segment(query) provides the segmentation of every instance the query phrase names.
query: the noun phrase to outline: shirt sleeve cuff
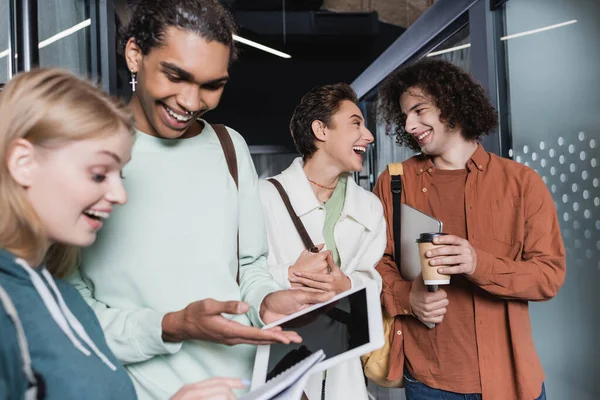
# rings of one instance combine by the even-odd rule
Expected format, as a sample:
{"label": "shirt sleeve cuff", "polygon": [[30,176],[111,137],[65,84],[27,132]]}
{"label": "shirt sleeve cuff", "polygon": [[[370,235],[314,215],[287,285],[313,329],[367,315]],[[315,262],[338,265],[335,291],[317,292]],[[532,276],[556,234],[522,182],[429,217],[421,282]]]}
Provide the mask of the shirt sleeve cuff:
{"label": "shirt sleeve cuff", "polygon": [[136,333],[133,337],[133,341],[139,353],[148,357],[152,357],[156,355],[173,354],[178,352],[182,348],[182,343],[176,343],[164,342],[162,338],[162,321],[166,313],[158,313],[151,310],[146,310],[137,315],[134,324],[134,329]]}
{"label": "shirt sleeve cuff", "polygon": [[353,289],[359,286],[363,286],[365,284],[364,283],[361,277],[357,275],[353,274],[350,274],[346,275],[350,281],[351,285],[351,288],[349,289]]}
{"label": "shirt sleeve cuff", "polygon": [[279,286],[285,289],[291,288],[291,284],[289,280],[289,270],[292,266],[288,264],[282,263],[281,264],[271,265],[269,267],[269,271]]}
{"label": "shirt sleeve cuff", "polygon": [[474,283],[478,285],[484,285],[489,283],[489,275],[493,269],[494,257],[490,254],[481,250],[475,249],[476,254],[477,258],[477,264],[475,270],[471,275],[464,275]]}
{"label": "shirt sleeve cuff", "polygon": [[394,290],[393,297],[394,303],[391,307],[391,311],[398,316],[413,316],[412,310],[410,304],[410,291],[411,285],[410,283],[407,285],[402,285],[405,287],[397,288],[401,290]]}
{"label": "shirt sleeve cuff", "polygon": [[252,299],[246,299],[250,305],[250,309],[248,313],[248,317],[253,325],[258,327],[262,327],[266,325],[260,316],[260,309],[263,301],[266,296],[276,291],[281,290],[278,288],[266,287],[253,293]]}

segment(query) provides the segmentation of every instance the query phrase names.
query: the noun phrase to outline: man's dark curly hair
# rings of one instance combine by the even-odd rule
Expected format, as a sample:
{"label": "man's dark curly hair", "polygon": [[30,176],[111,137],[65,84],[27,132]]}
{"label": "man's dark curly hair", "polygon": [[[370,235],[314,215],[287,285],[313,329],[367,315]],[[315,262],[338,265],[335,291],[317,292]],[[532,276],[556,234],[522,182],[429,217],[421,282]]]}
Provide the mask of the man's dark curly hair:
{"label": "man's dark curly hair", "polygon": [[167,28],[172,27],[196,33],[207,41],[216,41],[230,47],[231,51],[230,59],[232,63],[237,57],[237,52],[233,36],[237,30],[233,17],[217,0],[138,0],[130,3],[131,13],[131,18],[127,26],[123,27],[119,33],[119,52],[123,55],[128,40],[133,37],[144,55],[148,54],[151,49],[162,44]]}
{"label": "man's dark curly hair", "polygon": [[315,87],[303,96],[299,104],[295,109],[290,122],[290,131],[296,148],[305,160],[309,159],[316,151],[315,137],[312,128],[312,124],[315,120],[319,120],[326,126],[330,127],[331,117],[338,111],[340,106],[343,101],[347,100],[357,104],[358,100],[355,92],[347,83],[337,83],[333,84]]}
{"label": "man's dark curly hair", "polygon": [[420,88],[426,95],[430,96],[434,104],[440,111],[440,120],[451,125],[455,124],[461,127],[463,136],[469,140],[477,140],[482,136],[488,134],[498,123],[497,112],[490,103],[482,87],[477,83],[466,73],[456,66],[448,62],[439,60],[423,60],[394,72],[383,82],[379,90],[379,119],[385,123],[386,133],[396,136],[396,142],[400,145],[404,145],[416,151],[420,151],[420,147],[411,135],[405,131],[406,116],[402,111],[400,105],[400,97],[410,88]]}

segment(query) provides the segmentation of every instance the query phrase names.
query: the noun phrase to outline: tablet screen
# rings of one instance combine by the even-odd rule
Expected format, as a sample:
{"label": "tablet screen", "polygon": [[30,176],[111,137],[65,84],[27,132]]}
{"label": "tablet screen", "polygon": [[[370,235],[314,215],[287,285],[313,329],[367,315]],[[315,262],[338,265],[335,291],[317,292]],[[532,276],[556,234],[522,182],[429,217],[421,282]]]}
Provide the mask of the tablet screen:
{"label": "tablet screen", "polygon": [[300,344],[291,343],[287,345],[279,343],[270,346],[267,374],[267,381],[317,351],[321,349],[325,352],[326,359],[330,359],[347,351],[363,345],[369,343],[369,327],[367,309],[366,289],[363,288],[332,303],[324,305],[308,313],[288,321],[280,325],[285,330],[294,330],[304,339]]}

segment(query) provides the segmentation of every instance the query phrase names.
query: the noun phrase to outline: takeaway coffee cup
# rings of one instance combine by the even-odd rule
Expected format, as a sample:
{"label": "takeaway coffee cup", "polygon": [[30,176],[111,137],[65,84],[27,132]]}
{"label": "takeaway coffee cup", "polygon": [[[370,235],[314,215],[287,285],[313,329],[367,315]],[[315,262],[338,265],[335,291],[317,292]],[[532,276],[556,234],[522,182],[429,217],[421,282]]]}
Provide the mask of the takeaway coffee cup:
{"label": "takeaway coffee cup", "polygon": [[416,241],[418,244],[420,256],[422,274],[425,286],[444,285],[450,283],[450,276],[448,275],[438,273],[437,270],[441,265],[433,266],[429,264],[429,259],[425,255],[428,250],[434,249],[443,246],[436,245],[433,243],[433,239],[440,236],[447,235],[446,233],[432,232],[427,233],[421,233],[419,237]]}

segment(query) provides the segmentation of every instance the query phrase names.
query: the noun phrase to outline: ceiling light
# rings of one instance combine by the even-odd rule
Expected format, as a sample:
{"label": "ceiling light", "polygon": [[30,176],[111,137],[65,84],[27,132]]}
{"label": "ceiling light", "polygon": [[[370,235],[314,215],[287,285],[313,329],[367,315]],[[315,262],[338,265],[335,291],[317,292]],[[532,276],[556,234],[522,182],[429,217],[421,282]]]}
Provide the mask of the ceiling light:
{"label": "ceiling light", "polygon": [[91,18],[84,21],[67,29],[56,34],[47,39],[40,42],[38,46],[40,49],[45,47],[78,31],[82,29],[91,25]]}
{"label": "ceiling light", "polygon": [[471,43],[469,43],[462,45],[453,47],[446,49],[433,52],[427,54],[427,57],[430,57],[455,51],[461,50],[464,49],[471,47]]}
{"label": "ceiling light", "polygon": [[[84,21],[52,36],[51,37],[40,42],[38,46],[40,49],[45,47],[78,31],[91,25],[91,18]],[[233,39],[238,42],[248,45],[283,58],[290,59],[291,55],[282,52],[256,42],[233,34]],[[10,49],[0,52],[0,58],[7,57],[10,53]]]}
{"label": "ceiling light", "polygon": [[[579,22],[576,20],[571,20],[565,22],[536,29],[522,32],[501,37],[500,40],[504,41],[516,38],[533,34],[550,30],[570,25]],[[458,46],[438,51],[432,52],[427,54],[427,57],[430,57],[459,50],[471,47],[470,43]]]}
{"label": "ceiling light", "polygon": [[241,37],[236,35],[233,35],[233,39],[238,42],[254,47],[261,50],[275,55],[284,58],[288,59],[291,58],[291,55],[282,52],[271,48],[256,42]]}
{"label": "ceiling light", "polygon": [[525,36],[537,33],[554,29],[573,24],[579,22],[576,20],[573,20],[561,23],[540,28],[519,33],[505,36],[500,38],[503,41],[523,36]]}
{"label": "ceiling light", "polygon": [[[38,48],[43,48],[51,44],[72,34],[82,29],[91,25],[91,18],[84,21],[69,28],[54,35],[49,38],[42,41],[38,43]],[[10,53],[10,48],[6,50],[1,52],[0,53],[0,58],[7,57]]]}

